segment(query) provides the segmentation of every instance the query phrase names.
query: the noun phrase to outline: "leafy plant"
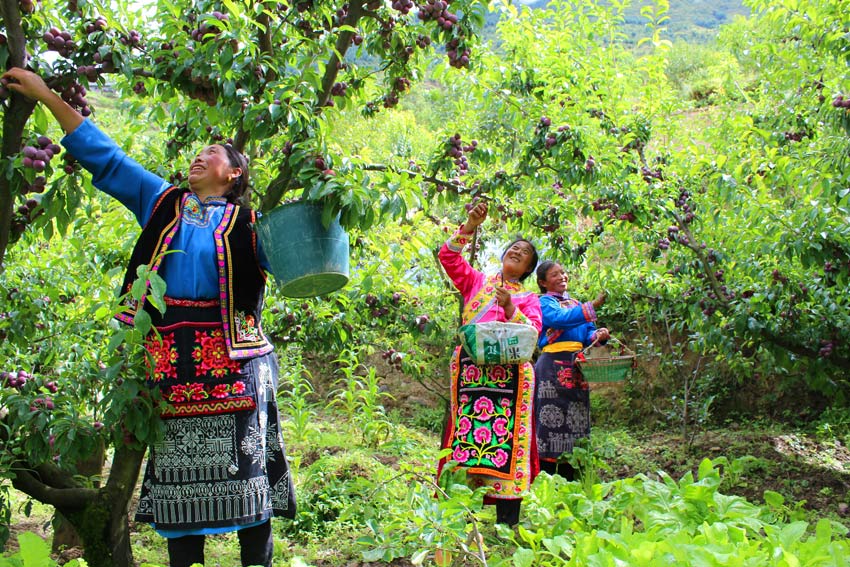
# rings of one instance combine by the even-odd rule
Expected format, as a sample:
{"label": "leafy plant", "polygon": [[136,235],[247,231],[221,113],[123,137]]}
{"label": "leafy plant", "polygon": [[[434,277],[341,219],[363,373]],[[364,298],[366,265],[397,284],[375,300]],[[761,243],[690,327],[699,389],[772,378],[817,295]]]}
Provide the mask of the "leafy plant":
{"label": "leafy plant", "polygon": [[350,423],[356,424],[362,439],[368,447],[376,447],[387,440],[392,432],[392,424],[387,420],[385,410],[381,402],[382,398],[392,397],[390,393],[383,390],[375,368],[371,367],[365,369],[365,376],[356,374],[362,368],[355,350],[347,350],[334,362],[339,364],[338,370],[345,377],[340,380],[341,386],[333,395],[330,406],[340,408]]}
{"label": "leafy plant", "polygon": [[[7,557],[0,557],[0,567],[54,567],[59,564],[51,557],[48,544],[39,536],[30,532],[24,532],[18,535],[19,552]],[[88,567],[84,559],[73,559],[63,564],[68,567]]]}

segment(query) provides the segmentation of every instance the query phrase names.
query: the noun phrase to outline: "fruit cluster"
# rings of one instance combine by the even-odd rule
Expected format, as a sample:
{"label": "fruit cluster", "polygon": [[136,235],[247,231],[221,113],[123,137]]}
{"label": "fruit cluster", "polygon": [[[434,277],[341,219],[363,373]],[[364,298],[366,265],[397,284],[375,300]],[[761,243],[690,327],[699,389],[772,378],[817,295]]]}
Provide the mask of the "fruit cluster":
{"label": "fruit cluster", "polygon": [[619,205],[611,198],[599,198],[592,201],[591,205],[594,211],[608,211],[608,216],[612,219],[617,218],[619,209]]}
{"label": "fruit cluster", "polygon": [[772,278],[775,282],[779,282],[784,284],[788,282],[788,280],[787,276],[783,275],[778,269],[774,269],[771,274]]}
{"label": "fruit cluster", "polygon": [[[48,79],[46,82],[49,87],[60,94],[62,99],[73,108],[77,110],[84,116],[89,116],[92,111],[85,96],[88,92],[83,85],[76,81],[69,81],[58,76]],[[106,69],[106,65],[102,65],[105,72],[112,72]],[[95,53],[95,59],[97,60],[99,54]]]}
{"label": "fruit cluster", "polygon": [[142,47],[141,35],[138,31],[132,30],[126,35],[122,35],[120,38],[120,42],[125,45],[131,47]]}
{"label": "fruit cluster", "polygon": [[382,358],[388,362],[392,366],[396,367],[396,369],[401,369],[405,353],[398,351],[397,352],[394,348],[390,348],[381,354]]}
{"label": "fruit cluster", "polygon": [[27,14],[32,14],[35,10],[35,5],[33,0],[19,0],[19,6],[22,13]]}
{"label": "fruit cluster", "polygon": [[110,51],[102,55],[99,51],[94,54],[93,59],[96,63],[100,65],[100,70],[105,73],[110,73],[115,72],[116,68],[113,57],[113,55]]}
{"label": "fruit cluster", "polygon": [[640,171],[643,178],[647,183],[651,183],[655,180],[663,181],[663,173],[661,169],[653,169],[645,165],[641,167]]}
{"label": "fruit cluster", "polygon": [[409,13],[415,6],[414,2],[411,0],[392,0],[391,7],[405,15]]}
{"label": "fruit cluster", "polygon": [[[217,38],[220,32],[219,26],[209,25],[205,22],[202,21],[198,26],[191,31],[190,35],[192,39],[198,42],[203,43]],[[211,16],[219,21],[224,22],[229,21],[229,16],[226,14],[218,11],[214,11]]]}
{"label": "fruit cluster", "polygon": [[39,202],[35,199],[28,199],[25,203],[16,209],[11,221],[10,232],[11,240],[14,241],[26,230],[27,225],[31,223],[38,216],[44,212],[44,209],[39,207]]}
{"label": "fruit cluster", "polygon": [[55,27],[51,27],[49,31],[45,32],[41,37],[47,45],[48,51],[56,51],[60,56],[67,57],[72,54],[76,47],[71,35],[65,31],[61,31]]}
{"label": "fruit cluster", "polygon": [[84,30],[87,35],[90,35],[97,32],[101,32],[105,30],[107,26],[107,22],[105,18],[99,15],[95,20],[86,24]]}
{"label": "fruit cluster", "polygon": [[424,333],[430,320],[429,316],[426,314],[422,314],[424,315],[417,316],[414,321],[419,331]]}
{"label": "fruit cluster", "polygon": [[25,168],[31,168],[38,172],[44,171],[47,165],[53,156],[61,152],[61,147],[53,142],[49,137],[42,135],[37,138],[37,146],[27,145],[22,150],[22,163]]}
{"label": "fruit cluster", "polygon": [[331,89],[331,96],[341,97],[345,96],[348,86],[346,82],[342,81],[343,82],[335,82]]}
{"label": "fruit cluster", "polygon": [[818,352],[819,356],[823,358],[829,357],[832,353],[835,345],[835,341],[833,340],[823,339],[825,340],[821,340],[821,347]]}
{"label": "fruit cluster", "polygon": [[46,177],[41,175],[35,177],[35,178],[31,184],[25,180],[23,186],[23,193],[43,193],[46,188]]}
{"label": "fruit cluster", "polygon": [[425,22],[432,20],[436,21],[437,25],[448,32],[459,21],[455,14],[448,11],[448,2],[444,0],[426,0],[419,8],[417,15],[419,19]]}
{"label": "fruit cluster", "polygon": [[832,102],[832,106],[836,108],[843,108],[847,109],[850,108],[850,98],[845,99],[843,94],[839,94],[834,98]]}
{"label": "fruit cluster", "polygon": [[18,370],[13,372],[6,371],[0,372],[0,385],[16,389],[21,390],[32,377],[29,373],[23,370]]}
{"label": "fruit cluster", "polygon": [[685,224],[690,224],[694,220],[695,216],[691,207],[688,201],[691,195],[686,189],[682,188],[678,197],[675,201],[676,206],[684,213],[682,220]]}
{"label": "fruit cluster", "polygon": [[465,175],[468,171],[468,163],[464,154],[473,152],[477,147],[477,141],[473,140],[468,144],[464,145],[460,134],[457,133],[447,139],[446,146],[446,155],[454,160],[453,162],[457,169],[458,175]]}
{"label": "fruit cluster", "polygon": [[447,51],[446,52],[449,59],[450,66],[457,68],[463,68],[469,66],[471,51],[467,48],[461,49],[460,39],[455,38],[448,42],[446,46]]}

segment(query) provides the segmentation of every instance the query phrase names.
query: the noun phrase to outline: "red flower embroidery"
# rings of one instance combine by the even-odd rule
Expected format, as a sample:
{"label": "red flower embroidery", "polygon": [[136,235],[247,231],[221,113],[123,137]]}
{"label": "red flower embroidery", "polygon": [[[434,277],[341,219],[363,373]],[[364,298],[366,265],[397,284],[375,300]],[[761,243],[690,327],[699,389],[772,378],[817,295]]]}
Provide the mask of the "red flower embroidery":
{"label": "red flower embroidery", "polygon": [[177,350],[174,344],[174,338],[173,334],[166,334],[158,338],[154,337],[147,342],[147,349],[151,355],[154,367],[150,375],[151,380],[158,382],[166,378],[175,378],[177,374],[176,367],[176,363],[178,356]]}
{"label": "red flower embroidery", "polygon": [[205,389],[203,384],[199,383],[194,383],[187,386],[187,393],[191,393],[191,399],[194,401],[199,401],[208,398],[208,394]]}
{"label": "red flower embroidery", "polygon": [[195,331],[195,337],[196,345],[193,350],[193,358],[196,363],[196,377],[210,374],[215,377],[221,377],[240,371],[241,365],[229,357],[222,329],[217,329],[211,332]]}
{"label": "red flower embroidery", "polygon": [[216,384],[210,392],[211,396],[218,399],[222,399],[228,397],[230,388],[225,384]]}
{"label": "red flower embroidery", "polygon": [[244,392],[246,388],[244,382],[240,381],[236,381],[233,385],[231,390],[234,395],[238,395],[244,393]]}
{"label": "red flower embroidery", "polygon": [[184,402],[188,400],[187,394],[187,390],[186,385],[179,384],[171,387],[171,393],[168,397],[169,401],[174,402]]}

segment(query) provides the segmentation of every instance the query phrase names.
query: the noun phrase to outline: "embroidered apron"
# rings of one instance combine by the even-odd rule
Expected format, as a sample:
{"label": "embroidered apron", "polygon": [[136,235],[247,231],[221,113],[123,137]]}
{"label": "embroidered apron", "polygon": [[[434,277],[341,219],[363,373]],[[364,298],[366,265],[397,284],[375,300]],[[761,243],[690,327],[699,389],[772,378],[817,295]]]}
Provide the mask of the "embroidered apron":
{"label": "embroidered apron", "polygon": [[571,452],[578,439],[590,437],[590,399],[588,385],[574,361],[578,351],[546,352],[544,349],[535,366],[536,389],[535,402],[535,418],[538,449],[540,460],[557,461],[562,454]]}
{"label": "embroidered apron", "polygon": [[295,517],[295,495],[286,458],[275,395],[278,382],[277,357],[272,353],[248,360],[236,361],[228,358],[217,301],[209,302],[185,302],[167,307],[164,321],[156,326],[161,338],[151,337],[147,346],[155,365],[148,377],[149,386],[157,388],[168,405],[161,415],[165,426],[165,440],[150,449],[135,521],[153,522],[158,529],[174,530],[237,526],[265,520],[273,516]]}
{"label": "embroidered apron", "polygon": [[[443,447],[452,449],[451,459],[466,467],[469,481],[473,487],[488,486],[492,488],[488,498],[521,498],[533,480],[533,445],[534,441],[532,422],[534,371],[531,363],[496,365],[476,365],[461,347],[457,347],[451,361],[451,414],[444,438]],[[465,313],[465,320],[474,324],[493,302],[480,300],[486,286],[469,304],[477,313]]]}

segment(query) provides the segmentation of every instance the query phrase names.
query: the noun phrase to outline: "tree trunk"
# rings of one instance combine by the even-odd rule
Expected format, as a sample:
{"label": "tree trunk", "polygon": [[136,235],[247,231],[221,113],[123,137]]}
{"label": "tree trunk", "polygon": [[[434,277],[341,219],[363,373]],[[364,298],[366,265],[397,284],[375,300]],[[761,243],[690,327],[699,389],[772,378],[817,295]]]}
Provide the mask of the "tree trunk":
{"label": "tree trunk", "polygon": [[[57,508],[53,521],[53,530],[52,553],[56,554],[60,553],[63,549],[78,548],[83,548],[83,541],[72,524]],[[76,467],[78,474],[89,478],[102,475],[105,458],[105,448],[102,444],[89,458],[77,463]],[[100,486],[99,482],[94,486]]]}
{"label": "tree trunk", "polygon": [[96,495],[84,507],[66,509],[57,507],[58,511],[67,519],[81,539],[84,551],[84,558],[90,567],[135,567],[130,543],[128,515],[130,503],[133,495],[145,451],[117,446],[106,486],[97,491]]}
{"label": "tree trunk", "polygon": [[[14,92],[10,99],[9,105],[3,115],[2,130],[2,147],[0,147],[0,157],[5,158],[20,153],[24,127],[35,107],[36,102]],[[0,0],[0,15],[3,21],[8,57],[5,68],[25,66],[26,58],[26,42],[22,24],[21,13],[17,0]],[[3,262],[10,239],[11,223],[15,202],[15,195],[12,189],[12,184],[6,174],[0,178],[0,274],[3,270]]]}

